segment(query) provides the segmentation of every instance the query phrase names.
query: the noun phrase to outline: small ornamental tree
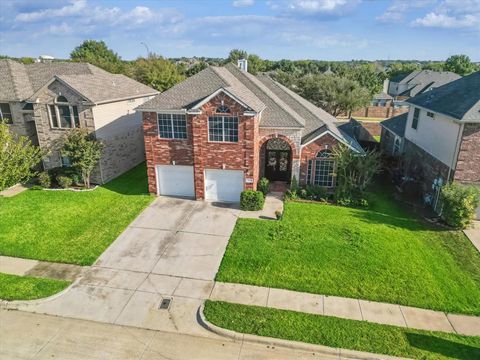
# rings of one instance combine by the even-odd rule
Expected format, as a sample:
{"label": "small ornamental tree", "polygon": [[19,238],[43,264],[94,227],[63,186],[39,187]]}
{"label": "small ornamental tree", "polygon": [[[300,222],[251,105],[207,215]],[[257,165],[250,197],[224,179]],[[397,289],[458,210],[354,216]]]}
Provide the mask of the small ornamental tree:
{"label": "small ornamental tree", "polygon": [[90,187],[90,178],[91,174],[101,157],[103,147],[102,143],[94,138],[94,136],[83,129],[72,129],[67,135],[64,141],[62,149],[62,155],[69,157],[72,165],[80,171],[86,189]]}
{"label": "small ornamental tree", "polygon": [[30,140],[26,137],[22,136],[17,136],[11,133],[7,125],[0,123],[0,191],[16,184],[25,182],[36,175],[35,166],[39,164],[45,154],[43,150],[31,144]]}
{"label": "small ornamental tree", "polygon": [[442,216],[446,223],[451,226],[456,228],[463,229],[471,222],[474,217],[476,210],[480,204],[480,191],[472,186],[466,186],[452,183],[446,185],[441,189],[442,199]]}

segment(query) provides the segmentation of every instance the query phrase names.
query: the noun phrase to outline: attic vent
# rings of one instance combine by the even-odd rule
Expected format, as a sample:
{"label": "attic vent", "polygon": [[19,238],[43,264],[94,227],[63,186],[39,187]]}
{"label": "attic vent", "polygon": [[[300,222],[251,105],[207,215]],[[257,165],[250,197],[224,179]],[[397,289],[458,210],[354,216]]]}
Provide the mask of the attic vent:
{"label": "attic vent", "polygon": [[246,72],[248,71],[248,60],[246,59],[239,59],[237,63],[238,68]]}

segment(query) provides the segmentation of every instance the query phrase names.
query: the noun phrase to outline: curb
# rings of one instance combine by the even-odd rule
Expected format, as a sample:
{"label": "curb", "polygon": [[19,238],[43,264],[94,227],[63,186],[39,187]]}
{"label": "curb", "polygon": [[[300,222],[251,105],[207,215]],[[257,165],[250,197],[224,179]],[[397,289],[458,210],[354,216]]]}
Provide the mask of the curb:
{"label": "curb", "polygon": [[38,299],[26,300],[15,300],[9,301],[0,299],[0,309],[9,310],[20,310],[19,307],[28,307],[38,305],[47,302],[52,301],[61,296],[67,292],[82,279],[82,275],[77,278],[71,284],[61,291],[52,295],[48,297]]}
{"label": "curb", "polygon": [[338,356],[339,358],[346,357],[351,359],[368,360],[382,360],[387,359],[396,360],[409,358],[398,357],[387,355],[370,353],[366,352],[317,345],[300,342],[260,336],[238,332],[222,328],[211,323],[207,320],[204,314],[204,303],[198,308],[198,320],[201,326],[210,331],[220,336],[229,338],[234,340],[234,342],[241,342],[245,341],[269,346],[280,347],[303,351],[311,352],[328,355]]}

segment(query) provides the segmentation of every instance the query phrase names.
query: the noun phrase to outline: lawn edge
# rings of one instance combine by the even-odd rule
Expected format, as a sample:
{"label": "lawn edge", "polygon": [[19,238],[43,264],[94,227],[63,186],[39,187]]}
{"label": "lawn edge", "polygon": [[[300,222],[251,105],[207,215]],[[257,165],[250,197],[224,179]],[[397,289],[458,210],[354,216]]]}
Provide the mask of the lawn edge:
{"label": "lawn edge", "polygon": [[345,357],[363,360],[408,359],[410,358],[397,357],[389,355],[372,353],[353,350],[340,348],[336,348],[320,345],[311,344],[302,342],[269,337],[265,337],[246,333],[242,333],[220,327],[208,321],[204,313],[204,308],[205,302],[203,302],[198,310],[197,317],[199,324],[206,329],[220,336],[232,339],[236,342],[241,342],[245,341],[262,345],[283,347],[295,350],[305,351],[337,356],[340,358]]}
{"label": "lawn edge", "polygon": [[47,302],[54,300],[58,297],[62,296],[62,295],[68,291],[82,279],[82,276],[78,276],[74,281],[71,281],[69,285],[61,291],[47,297],[29,300],[8,300],[0,299],[0,309],[7,310],[21,310],[20,307],[26,307],[38,305]]}

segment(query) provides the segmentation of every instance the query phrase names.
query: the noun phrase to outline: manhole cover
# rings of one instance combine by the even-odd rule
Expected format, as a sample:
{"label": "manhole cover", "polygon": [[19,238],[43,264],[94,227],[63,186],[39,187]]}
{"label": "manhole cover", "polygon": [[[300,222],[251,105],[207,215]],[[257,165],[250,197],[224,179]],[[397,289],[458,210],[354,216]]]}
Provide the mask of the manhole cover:
{"label": "manhole cover", "polygon": [[159,306],[159,309],[169,309],[172,299],[170,298],[163,298]]}

